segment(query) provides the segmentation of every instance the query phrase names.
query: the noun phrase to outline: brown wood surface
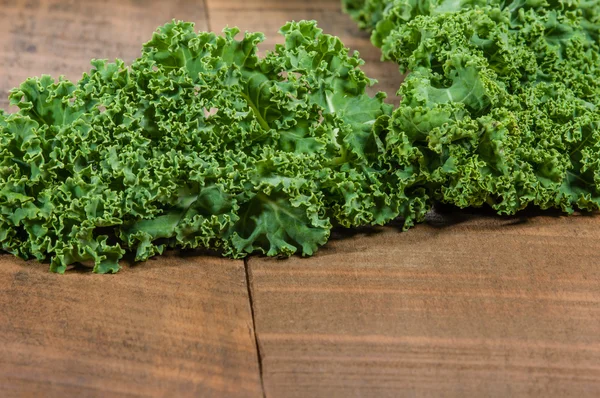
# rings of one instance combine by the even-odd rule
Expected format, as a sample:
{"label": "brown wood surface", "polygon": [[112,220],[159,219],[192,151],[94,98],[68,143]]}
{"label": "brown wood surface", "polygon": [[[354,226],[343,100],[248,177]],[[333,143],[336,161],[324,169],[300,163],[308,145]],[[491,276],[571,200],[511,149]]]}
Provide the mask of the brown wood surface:
{"label": "brown wood surface", "polygon": [[[501,397],[600,396],[600,217],[542,217],[505,219],[461,212],[453,216],[441,216],[404,234],[392,227],[364,231],[329,243],[315,258],[283,261],[253,258],[246,264],[210,257],[170,256],[129,268],[115,276],[100,276],[74,271],[64,276],[49,274],[45,266],[0,255],[0,397],[242,396],[265,397]],[[338,0],[290,0],[122,1],[0,0],[0,107],[7,108],[7,91],[29,76],[48,74],[76,79],[89,68],[90,58],[133,60],[156,27],[173,18],[196,22],[197,28],[219,31],[227,25],[267,34],[262,52],[281,40],[276,31],[288,20],[316,19],[325,32],[337,35],[366,60],[365,72],[382,82],[371,90],[387,91],[393,104],[399,101],[393,94],[401,80],[394,65],[379,63],[380,53],[341,11]]]}
{"label": "brown wood surface", "polygon": [[126,268],[117,275],[102,276],[80,272],[70,272],[63,276],[49,273],[46,265],[18,261],[6,254],[0,257],[0,397],[262,397],[260,378],[243,262],[209,257],[180,257],[171,255],[131,268]]}
{"label": "brown wood surface", "polygon": [[537,217],[530,219],[467,216],[459,222],[447,217],[404,233],[389,227],[333,242],[311,259],[292,258],[286,261],[252,258],[249,263],[256,329],[261,353],[264,384],[267,397],[548,397],[600,397],[600,217]]}

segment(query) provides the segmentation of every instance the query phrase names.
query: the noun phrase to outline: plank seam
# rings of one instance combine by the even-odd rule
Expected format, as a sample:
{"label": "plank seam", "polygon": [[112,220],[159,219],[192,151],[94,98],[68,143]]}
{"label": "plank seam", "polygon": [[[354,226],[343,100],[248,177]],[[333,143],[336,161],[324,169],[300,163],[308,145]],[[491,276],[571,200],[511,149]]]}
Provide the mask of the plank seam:
{"label": "plank seam", "polygon": [[246,284],[248,292],[248,295],[251,312],[253,333],[254,333],[255,345],[257,354],[257,358],[259,370],[259,374],[262,393],[263,398],[266,398],[266,393],[264,385],[262,355],[258,335],[256,327],[255,310],[254,302],[253,298],[250,273],[249,263],[248,258],[244,259],[244,264],[246,280]]}
{"label": "plank seam", "polygon": [[207,26],[207,30],[210,32],[212,32],[212,26],[210,18],[210,14],[209,9],[208,0],[204,0],[203,4],[204,6],[204,10],[205,18]]}

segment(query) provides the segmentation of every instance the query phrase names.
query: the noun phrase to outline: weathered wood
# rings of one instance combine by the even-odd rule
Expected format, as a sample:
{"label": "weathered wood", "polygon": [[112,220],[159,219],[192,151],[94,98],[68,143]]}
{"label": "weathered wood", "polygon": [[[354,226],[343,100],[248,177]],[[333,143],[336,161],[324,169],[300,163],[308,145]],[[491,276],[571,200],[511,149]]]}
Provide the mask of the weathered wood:
{"label": "weathered wood", "polygon": [[17,397],[201,397],[262,397],[252,321],[243,262],[209,257],[183,257],[171,255],[129,268],[116,275],[98,275],[73,271],[61,276],[49,273],[46,265],[31,262],[26,263],[4,254],[0,259],[0,396],[4,398]]}
{"label": "weathered wood", "polygon": [[267,397],[399,397],[403,396],[436,397],[490,397],[527,396],[600,397],[600,217],[573,217],[537,217],[529,220],[473,217],[449,226],[447,218],[436,226],[422,225],[404,234],[391,227],[330,243],[315,258],[283,261],[252,258],[249,263],[256,327],[262,358],[264,383]]}
{"label": "weathered wood", "polygon": [[112,59],[119,58],[129,62],[140,55],[142,44],[148,41],[156,28],[174,18],[196,22],[198,29],[207,30],[206,14],[203,0],[192,2],[184,0],[168,1],[152,0],[148,1],[138,0],[88,0],[84,1],[70,0],[0,0],[0,108],[6,109],[8,105],[7,96],[9,90],[17,86],[28,77],[49,74],[56,78],[64,74],[68,79],[78,80],[84,71],[90,71],[90,59]]}
{"label": "weathered wood", "polygon": [[291,0],[287,1],[273,0],[207,0],[211,29],[217,32],[228,26],[237,26],[243,31],[259,31],[265,33],[266,39],[259,48],[263,51],[273,48],[274,44],[283,42],[282,37],[278,33],[279,29],[288,21],[309,20],[316,20],[325,33],[340,37],[344,44],[353,51],[358,51],[366,63],[362,68],[368,76],[380,82],[368,91],[373,94],[380,90],[388,93],[390,103],[398,103],[399,99],[395,94],[399,87],[402,80],[396,64],[380,62],[381,52],[371,44],[368,34],[360,31],[350,17],[341,12],[341,0]]}

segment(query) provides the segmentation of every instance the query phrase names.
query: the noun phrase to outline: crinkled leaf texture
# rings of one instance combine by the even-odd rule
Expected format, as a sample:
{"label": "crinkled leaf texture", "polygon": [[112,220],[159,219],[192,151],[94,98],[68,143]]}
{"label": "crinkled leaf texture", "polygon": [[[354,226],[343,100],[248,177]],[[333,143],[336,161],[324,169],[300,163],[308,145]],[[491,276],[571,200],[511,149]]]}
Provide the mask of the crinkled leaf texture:
{"label": "crinkled leaf texture", "polygon": [[386,142],[392,148],[401,143],[398,154],[415,153],[421,166],[417,174],[433,199],[463,207],[488,204],[502,214],[512,214],[531,204],[544,208],[554,207],[570,213],[576,209],[593,210],[600,208],[600,60],[599,52],[600,1],[543,0],[535,1],[430,0],[367,0],[362,2],[362,13],[372,9],[385,10],[367,25],[355,11],[353,15],[364,26],[373,31],[372,42],[382,48],[384,58],[397,62],[402,72],[411,71],[399,90],[403,100],[391,118]]}
{"label": "crinkled leaf texture", "polygon": [[392,176],[384,145],[391,108],[383,103],[384,95],[368,96],[364,89],[373,83],[359,68],[362,63],[357,54],[350,55],[338,38],[323,34],[312,21],[286,24],[281,30],[286,42],[259,59],[256,46],[264,39],[261,33],[248,33],[236,41],[237,29],[225,29],[223,37],[210,33],[195,33],[191,23],[173,22],[161,27],[143,48],[142,56],[127,67],[123,62],[92,61],[93,69],[77,83],[45,77],[29,79],[10,93],[11,103],[21,108],[15,115],[0,114],[0,242],[2,249],[24,258],[51,259],[51,271],[64,272],[70,264],[93,262],[95,273],[117,272],[125,250],[132,250],[140,261],[163,252],[168,247],[213,249],[235,259],[256,252],[271,256],[310,255],[327,241],[332,225],[351,226],[384,223],[402,214],[409,224],[423,217],[425,200],[408,193],[417,169],[408,159],[401,174],[397,167]]}

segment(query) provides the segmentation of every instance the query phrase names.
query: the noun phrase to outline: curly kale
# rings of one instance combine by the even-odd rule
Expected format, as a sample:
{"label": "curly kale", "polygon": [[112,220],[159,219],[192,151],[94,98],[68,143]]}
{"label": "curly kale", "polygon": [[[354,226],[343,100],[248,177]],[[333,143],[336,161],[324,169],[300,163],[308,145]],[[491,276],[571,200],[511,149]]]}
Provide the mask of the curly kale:
{"label": "curly kale", "polygon": [[170,23],[160,28],[143,48],[142,56],[127,67],[123,62],[92,61],[93,69],[77,83],[45,77],[29,79],[9,94],[12,104],[19,106],[19,113],[0,116],[0,248],[23,258],[51,259],[51,271],[64,272],[70,264],[92,262],[96,273],[116,272],[126,250],[134,251],[139,262],[161,253],[168,247],[213,249],[236,259],[255,252],[271,255],[312,254],[327,241],[333,224],[346,227],[384,223],[402,214],[408,226],[422,218],[427,209],[423,191],[407,192],[412,184],[417,166],[408,163],[391,171],[383,148],[391,107],[383,103],[384,94],[369,98],[364,89],[373,83],[359,68],[363,61],[348,52],[338,38],[324,34],[313,22],[288,23],[281,30],[286,42],[259,59],[256,46],[264,39],[261,33],[249,33],[237,41],[238,29],[226,29],[223,37],[210,33],[195,33],[191,23]]}
{"label": "curly kale", "polygon": [[[463,207],[488,204],[502,214],[512,214],[532,204],[544,209],[554,207],[569,213],[576,209],[593,210],[600,208],[600,59],[599,51],[600,23],[600,2],[563,0],[463,1],[367,0],[353,14],[365,28],[373,30],[372,42],[382,48],[383,58],[398,62],[401,72],[410,72],[398,92],[404,98],[391,117],[387,142],[391,148],[398,144],[400,153],[415,153],[420,163],[420,179],[433,199]],[[383,13],[367,23],[363,15],[371,9],[384,9]]]}
{"label": "curly kale", "polygon": [[128,66],[122,62],[92,61],[93,69],[77,82],[47,77],[29,79],[10,93],[11,103],[20,109],[16,114],[0,113],[0,248],[23,258],[50,259],[52,271],[63,272],[73,263],[93,263],[95,273],[117,272],[125,251],[132,250],[140,262],[171,247],[211,249],[236,259],[255,252],[272,256],[311,255],[328,240],[331,227],[382,224],[401,216],[406,228],[421,220],[435,200],[463,207],[488,204],[502,214],[512,214],[530,205],[567,211],[600,209],[600,0],[516,0],[512,1],[452,0],[345,0],[346,9],[372,34],[384,57],[397,63],[401,72],[410,72],[398,92],[404,97],[397,110],[384,103],[384,93],[371,98],[364,90],[374,82],[361,71],[362,59],[349,53],[338,38],[321,33],[314,22],[287,23],[281,30],[286,42],[260,58],[256,51],[264,35],[252,32],[237,40],[238,29],[226,29],[223,36],[194,32],[192,23],[174,22],[161,27],[143,48],[142,56]]}

